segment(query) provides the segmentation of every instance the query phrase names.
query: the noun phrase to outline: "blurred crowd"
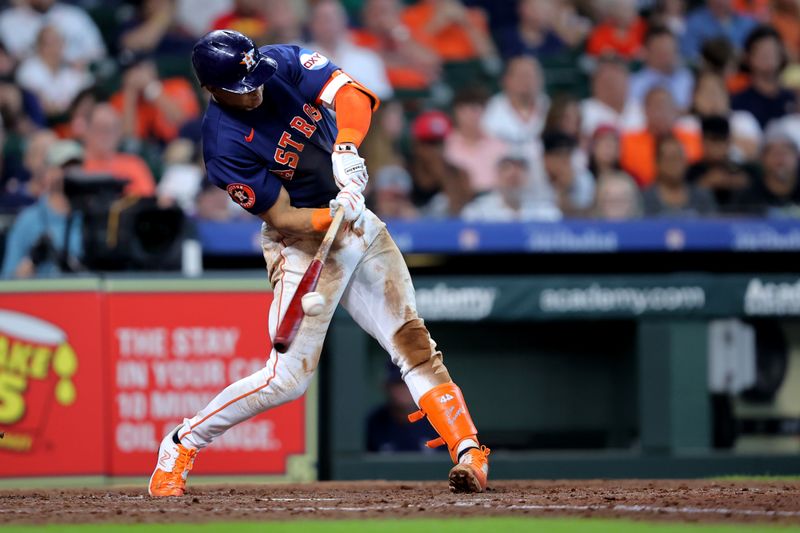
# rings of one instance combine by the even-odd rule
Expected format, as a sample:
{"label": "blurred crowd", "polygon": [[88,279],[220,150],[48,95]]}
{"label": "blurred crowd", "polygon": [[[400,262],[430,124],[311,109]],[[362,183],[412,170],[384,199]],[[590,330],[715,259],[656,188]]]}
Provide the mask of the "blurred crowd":
{"label": "blurred crowd", "polygon": [[41,245],[42,232],[51,233],[47,246],[63,247],[65,215],[71,210],[62,185],[66,173],[98,174],[124,180],[127,197],[156,197],[159,205],[179,207],[191,217],[222,222],[247,215],[204,178],[199,133],[206,97],[192,75],[189,58],[194,41],[209,30],[228,27],[250,35],[258,44],[292,43],[320,51],[383,99],[361,151],[369,169],[368,205],[382,217],[407,219],[459,217],[471,221],[556,220],[573,217],[621,220],[649,216],[689,217],[730,215],[793,216],[799,213],[798,154],[800,140],[800,0],[416,0],[10,0],[0,11],[0,212],[23,221],[9,233],[3,274],[23,275],[30,270],[31,249]]}

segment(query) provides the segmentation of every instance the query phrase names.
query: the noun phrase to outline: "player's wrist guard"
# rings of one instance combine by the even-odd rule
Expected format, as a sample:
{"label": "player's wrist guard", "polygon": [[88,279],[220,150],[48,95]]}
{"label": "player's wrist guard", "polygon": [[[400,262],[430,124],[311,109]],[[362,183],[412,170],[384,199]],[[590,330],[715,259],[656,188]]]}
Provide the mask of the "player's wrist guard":
{"label": "player's wrist guard", "polygon": [[363,192],[367,184],[369,178],[365,164],[365,160],[361,158],[355,145],[351,143],[337,143],[331,156],[334,178],[338,187],[340,190],[352,184],[358,188],[359,192]]}
{"label": "player's wrist guard", "polygon": [[332,223],[332,217],[330,209],[322,208],[313,210],[311,218],[311,224],[313,229],[318,232],[325,232]]}
{"label": "player's wrist guard", "polygon": [[350,142],[343,142],[341,143],[336,143],[334,146],[334,152],[349,152],[358,155],[358,150],[355,144]]}

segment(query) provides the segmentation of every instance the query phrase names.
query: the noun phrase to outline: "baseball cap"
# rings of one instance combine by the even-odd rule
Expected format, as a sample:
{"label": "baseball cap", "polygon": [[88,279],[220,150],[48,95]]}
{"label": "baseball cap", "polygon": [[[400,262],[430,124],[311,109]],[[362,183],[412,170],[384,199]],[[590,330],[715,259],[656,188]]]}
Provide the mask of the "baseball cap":
{"label": "baseball cap", "polygon": [[412,180],[407,171],[402,166],[396,165],[390,165],[381,169],[376,176],[375,187],[377,191],[391,191],[398,192],[402,194],[407,194],[411,192],[412,186]]}
{"label": "baseball cap", "polygon": [[62,167],[69,163],[82,163],[84,159],[84,151],[82,146],[77,142],[73,140],[60,140],[52,144],[49,148],[46,155],[46,161],[49,167]]}
{"label": "baseball cap", "polygon": [[522,151],[518,150],[511,150],[500,157],[497,161],[497,166],[503,165],[509,163],[519,165],[526,168],[529,166],[529,159]]}
{"label": "baseball cap", "polygon": [[620,133],[616,126],[606,123],[598,125],[592,134],[592,139],[593,141],[597,139],[601,136],[608,134],[613,134],[619,137]]}
{"label": "baseball cap", "polygon": [[542,136],[542,141],[545,153],[550,153],[563,150],[567,151],[571,151],[576,147],[577,143],[574,137],[564,133],[555,131],[557,132],[545,132]]}
{"label": "baseball cap", "polygon": [[796,151],[800,151],[800,146],[796,143],[794,138],[789,131],[786,124],[780,119],[769,124],[764,134],[762,148],[763,148],[777,144],[782,144],[790,146]]}
{"label": "baseball cap", "polygon": [[701,119],[701,128],[703,136],[712,139],[727,140],[730,136],[730,125],[727,117],[714,115],[710,116],[706,116]]}
{"label": "baseball cap", "polygon": [[414,139],[424,142],[429,142],[442,141],[448,136],[452,129],[450,120],[446,114],[440,111],[434,110],[424,112],[416,117],[412,123],[411,128],[411,134]]}

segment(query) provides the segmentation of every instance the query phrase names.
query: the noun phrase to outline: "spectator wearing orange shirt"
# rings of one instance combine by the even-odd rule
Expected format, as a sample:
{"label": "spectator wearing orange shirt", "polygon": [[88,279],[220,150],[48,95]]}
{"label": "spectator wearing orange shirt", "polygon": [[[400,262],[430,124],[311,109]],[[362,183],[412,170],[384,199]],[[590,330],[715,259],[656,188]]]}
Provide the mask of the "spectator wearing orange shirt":
{"label": "spectator wearing orange shirt", "polygon": [[734,8],[738,13],[749,16],[763,23],[768,23],[770,18],[771,12],[776,4],[775,0],[734,0],[733,3]]}
{"label": "spectator wearing orange shirt", "polygon": [[249,36],[258,44],[264,44],[262,41],[266,34],[269,26],[268,21],[264,12],[264,0],[235,0],[233,8],[230,12],[224,13],[213,22],[212,27],[213,30],[227,29],[235,30]]}
{"label": "spectator wearing orange shirt", "polygon": [[351,36],[354,44],[368,48],[378,53],[386,66],[387,76],[393,88],[404,90],[414,90],[427,89],[431,84],[439,79],[441,72],[441,61],[434,51],[411,38],[411,32],[402,19],[402,6],[399,0],[366,0],[361,13],[362,29],[352,31]]}
{"label": "spectator wearing orange shirt", "polygon": [[635,59],[639,57],[647,27],[646,23],[638,14],[635,0],[606,0],[603,11],[603,20],[590,34],[586,49],[587,53],[594,56],[609,54],[614,54],[627,59]]}
{"label": "spectator wearing orange shirt", "polygon": [[122,121],[112,105],[102,103],[94,107],[90,116],[88,126],[84,136],[85,155],[83,168],[86,173],[110,175],[118,179],[129,181],[124,193],[129,196],[153,196],[155,191],[155,181],[149,169],[143,160],[138,155],[121,153],[117,150],[123,136]]}
{"label": "spectator wearing orange shirt", "polygon": [[800,3],[796,0],[773,0],[771,21],[770,22],[780,34],[785,46],[789,59],[793,62],[800,60]]}
{"label": "spectator wearing orange shirt", "polygon": [[676,121],[678,117],[677,107],[669,91],[661,87],[657,87],[650,90],[645,97],[644,106],[646,125],[644,129],[623,134],[621,141],[621,164],[624,170],[631,174],[640,186],[644,187],[648,186],[653,182],[656,172],[656,139],[672,134],[681,142],[689,164],[693,163],[700,158],[702,151],[702,141],[698,130],[676,126]]}
{"label": "spectator wearing orange shirt", "polygon": [[154,62],[147,58],[133,58],[124,73],[121,90],[112,96],[110,103],[123,118],[123,130],[126,137],[167,143],[176,138],[180,129],[187,121],[197,118],[200,113],[200,107],[195,93],[190,83],[184,77],[176,77],[160,80]]}
{"label": "spectator wearing orange shirt", "polygon": [[416,4],[406,8],[402,15],[402,20],[410,30],[412,38],[435,51],[444,62],[454,62],[493,58],[496,52],[488,31],[488,24],[484,13],[476,8],[467,8],[458,0],[421,0]]}

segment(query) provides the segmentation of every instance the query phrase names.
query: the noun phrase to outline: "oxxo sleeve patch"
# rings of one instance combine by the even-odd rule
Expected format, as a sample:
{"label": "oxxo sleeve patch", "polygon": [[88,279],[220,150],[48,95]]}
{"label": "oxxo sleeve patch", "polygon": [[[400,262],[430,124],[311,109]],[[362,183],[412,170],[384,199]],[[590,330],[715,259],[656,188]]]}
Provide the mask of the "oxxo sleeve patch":
{"label": "oxxo sleeve patch", "polygon": [[317,70],[321,69],[327,65],[329,61],[328,58],[316,51],[312,51],[307,49],[300,49],[299,59],[300,63],[306,70]]}

